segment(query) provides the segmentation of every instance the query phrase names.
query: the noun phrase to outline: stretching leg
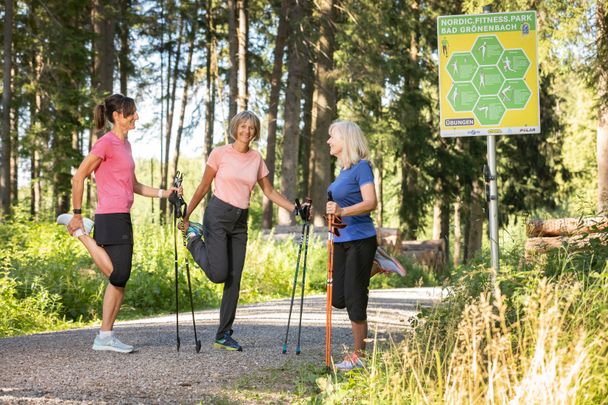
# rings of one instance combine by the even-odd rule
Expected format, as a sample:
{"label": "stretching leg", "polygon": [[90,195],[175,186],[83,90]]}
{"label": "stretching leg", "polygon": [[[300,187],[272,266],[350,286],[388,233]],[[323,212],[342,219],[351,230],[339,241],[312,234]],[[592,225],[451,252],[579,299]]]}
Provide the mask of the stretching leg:
{"label": "stretching leg", "polygon": [[91,256],[94,262],[107,279],[109,278],[113,271],[113,266],[110,258],[107,253],[102,247],[97,245],[96,241],[88,235],[84,234],[78,238],[83,244]]}

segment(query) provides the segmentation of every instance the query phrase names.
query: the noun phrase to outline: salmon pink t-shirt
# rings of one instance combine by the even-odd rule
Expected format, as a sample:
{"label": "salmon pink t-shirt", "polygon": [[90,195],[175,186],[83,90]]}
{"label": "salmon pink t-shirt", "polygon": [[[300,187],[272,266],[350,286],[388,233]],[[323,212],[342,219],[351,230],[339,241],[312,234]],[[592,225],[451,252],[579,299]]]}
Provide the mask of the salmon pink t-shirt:
{"label": "salmon pink t-shirt", "polygon": [[239,208],[246,209],[249,207],[251,192],[257,181],[268,175],[269,171],[261,155],[258,151],[251,149],[243,154],[234,149],[232,144],[228,144],[214,149],[210,154],[206,164],[216,171],[214,183],[214,195],[221,200],[229,204]]}
{"label": "salmon pink t-shirt", "polygon": [[134,199],[133,184],[135,164],[132,155],[131,146],[128,140],[121,141],[117,136],[110,131],[96,141],[91,151],[92,154],[102,159],[101,163],[95,171],[95,177],[97,188],[98,202],[96,210],[96,214],[123,213],[129,213]]}

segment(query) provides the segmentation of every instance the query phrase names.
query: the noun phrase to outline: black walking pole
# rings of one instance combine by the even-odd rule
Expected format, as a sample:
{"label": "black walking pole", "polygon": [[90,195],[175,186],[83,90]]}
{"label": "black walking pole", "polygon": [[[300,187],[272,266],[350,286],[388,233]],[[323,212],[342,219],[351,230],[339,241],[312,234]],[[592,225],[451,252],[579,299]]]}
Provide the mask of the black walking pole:
{"label": "black walking pole", "polygon": [[[176,299],[176,316],[177,350],[178,352],[180,348],[179,325],[179,311],[178,298],[179,294],[178,289],[178,266],[177,243],[176,238],[177,218],[183,218],[184,213],[187,211],[187,205],[181,196],[179,196],[175,191],[170,194],[169,200],[174,208],[174,241],[175,263],[175,277]],[[197,336],[192,291],[188,257],[186,257],[186,266],[187,278],[191,308],[194,333],[196,348],[196,352],[199,353],[201,348],[201,343]],[[182,174],[178,171],[174,177],[173,186],[179,188],[181,185],[183,178]]]}
{"label": "black walking pole", "polygon": [[[304,213],[305,240],[304,247],[304,253],[302,275],[301,296],[300,309],[300,313],[298,331],[298,335],[296,351],[296,355],[299,355],[301,353],[300,342],[302,322],[305,286],[307,263],[307,256],[309,237],[310,229],[309,214],[309,210],[305,208]],[[313,202],[310,199],[306,198],[305,201],[307,203]]]}
{"label": "black walking pole", "polygon": [[[285,337],[282,350],[283,355],[287,353],[287,344],[291,318],[294,301],[298,275],[301,258],[302,247],[303,245],[306,228],[306,221],[302,226],[302,231],[299,244],[296,266],[292,290],[288,319]],[[295,204],[296,203],[297,212],[299,212],[300,206],[299,202],[296,198]]]}
{"label": "black walking pole", "polygon": [[177,222],[177,213],[178,207],[175,205],[173,205],[173,217],[174,249],[174,258],[175,280],[175,293],[176,315],[176,348],[179,353],[180,347],[179,324],[179,300],[178,265],[177,242],[176,230]]}

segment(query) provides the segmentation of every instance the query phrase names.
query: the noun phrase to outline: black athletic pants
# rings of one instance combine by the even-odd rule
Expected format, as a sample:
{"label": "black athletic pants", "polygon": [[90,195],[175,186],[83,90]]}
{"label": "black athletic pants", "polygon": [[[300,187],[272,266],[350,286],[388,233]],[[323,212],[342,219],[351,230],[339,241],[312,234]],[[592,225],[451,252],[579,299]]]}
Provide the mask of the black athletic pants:
{"label": "black athletic pants", "polygon": [[240,285],[246,252],[246,246],[248,237],[247,228],[248,210],[235,207],[213,196],[210,201],[205,211],[203,222],[203,239],[195,238],[189,241],[187,247],[195,261],[199,265],[210,280],[215,283],[224,283],[224,287],[220,310],[220,322],[215,339],[222,339],[225,332],[229,332],[234,321],[240,292]]}

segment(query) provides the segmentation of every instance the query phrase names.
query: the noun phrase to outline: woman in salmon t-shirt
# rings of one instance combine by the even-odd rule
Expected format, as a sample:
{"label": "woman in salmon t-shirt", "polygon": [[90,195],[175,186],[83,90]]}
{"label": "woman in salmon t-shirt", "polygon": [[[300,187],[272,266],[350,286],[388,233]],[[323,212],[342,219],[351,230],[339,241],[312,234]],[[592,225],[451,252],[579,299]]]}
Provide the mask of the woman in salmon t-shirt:
{"label": "woman in salmon t-shirt", "polygon": [[[90,153],[83,161],[72,179],[72,190],[73,214],[61,214],[56,222],[67,226],[68,231],[82,242],[100,270],[109,280],[104,296],[101,330],[94,340],[93,349],[127,353],[133,351],[133,346],[122,343],[114,336],[113,326],[123,301],[125,286],[130,276],[133,250],[133,236],[130,211],[134,198],[134,193],[150,197],[168,198],[173,190],[181,194],[183,190],[174,188],[167,190],[157,189],[139,183],[135,175],[135,166],[128,137],[128,131],[135,128],[135,121],[139,119],[134,100],[119,94],[114,94],[95,107],[95,121],[97,130],[105,128],[108,120],[112,125],[112,129],[97,140]],[[85,179],[95,172],[98,202],[95,214],[95,226],[94,239],[88,235],[93,227],[93,221],[82,217],[82,201]]]}
{"label": "woman in salmon t-shirt", "polygon": [[[246,250],[248,209],[252,190],[256,183],[259,184],[266,197],[279,206],[295,213],[296,209],[295,205],[274,189],[268,177],[269,172],[260,153],[250,148],[250,143],[260,137],[260,119],[251,111],[244,111],[231,118],[229,129],[230,135],[234,142],[214,149],[210,154],[201,181],[190,202],[181,227],[185,230],[188,241],[187,246],[194,259],[213,283],[225,283],[220,310],[220,323],[216,335],[214,347],[229,350],[242,351],[242,347],[232,337],[232,325],[235,317]],[[202,225],[189,221],[189,217],[209,190],[212,182],[214,183],[213,195],[206,209]],[[306,205],[301,212],[301,216],[308,216],[311,208]]]}

